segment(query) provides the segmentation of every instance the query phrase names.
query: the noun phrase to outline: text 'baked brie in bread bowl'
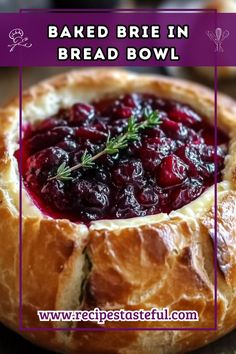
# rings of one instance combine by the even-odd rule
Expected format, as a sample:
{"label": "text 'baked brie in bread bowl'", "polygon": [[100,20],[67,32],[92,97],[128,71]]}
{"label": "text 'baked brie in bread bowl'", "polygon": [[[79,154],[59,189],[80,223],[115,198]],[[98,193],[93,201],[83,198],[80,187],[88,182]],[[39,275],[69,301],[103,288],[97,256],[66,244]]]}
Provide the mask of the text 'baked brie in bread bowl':
{"label": "text 'baked brie in bread bowl'", "polygon": [[[211,342],[236,327],[236,104],[232,99],[219,94],[217,106],[217,144],[214,148],[214,92],[190,82],[156,76],[145,76],[117,70],[93,70],[69,72],[41,83],[24,92],[22,98],[22,148],[20,154],[19,139],[19,98],[0,110],[0,322],[19,332],[19,237],[20,233],[19,166],[22,167],[22,302],[23,328],[65,328],[69,331],[20,331],[21,335],[46,348],[63,353],[171,354],[187,352]],[[168,308],[170,312],[174,310],[196,310],[200,321],[142,322],[108,322],[102,325],[91,322],[40,322],[36,312],[40,310],[91,310],[95,308],[110,310],[121,309],[130,310],[160,308]],[[214,181],[217,181],[217,330],[107,331],[112,328],[215,328],[214,271],[215,216]],[[105,329],[101,331],[73,331],[75,327]]]}

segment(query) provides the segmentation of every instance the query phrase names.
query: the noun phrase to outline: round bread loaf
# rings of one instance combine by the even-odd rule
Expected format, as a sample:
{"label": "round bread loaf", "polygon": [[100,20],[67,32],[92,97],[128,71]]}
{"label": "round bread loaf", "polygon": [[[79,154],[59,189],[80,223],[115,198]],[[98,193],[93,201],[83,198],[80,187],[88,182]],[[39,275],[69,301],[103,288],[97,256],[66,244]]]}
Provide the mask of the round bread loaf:
{"label": "round bread loaf", "polygon": [[[217,108],[219,128],[229,136],[229,150],[226,158],[222,181],[218,183],[217,230],[217,330],[194,331],[190,330],[165,330],[165,328],[215,328],[214,307],[214,238],[215,234],[214,207],[214,186],[210,187],[194,201],[175,211],[148,216],[125,219],[93,221],[88,225],[73,222],[68,219],[56,219],[45,215],[33,202],[23,183],[20,183],[19,171],[15,153],[19,148],[19,97],[0,110],[0,295],[0,321],[38,345],[63,353],[140,354],[166,354],[185,353],[215,340],[236,327],[236,103],[231,99],[219,94]],[[72,72],[44,81],[24,92],[22,111],[23,122],[32,124],[55,114],[62,107],[69,107],[78,101],[86,103],[109,96],[113,97],[132,92],[153,94],[160,97],[188,104],[210,124],[214,126],[214,92],[194,83],[152,75],[146,76],[118,70],[94,70]],[[147,310],[155,307],[173,310],[194,310],[199,312],[199,322],[111,322],[101,325],[90,322],[39,322],[37,310],[90,310],[96,308],[104,309]],[[22,184],[22,297],[23,328],[40,328],[40,331],[19,331],[19,260],[20,209],[19,196],[20,184]],[[107,329],[116,328],[135,328],[147,328],[143,330],[112,331]],[[58,329],[66,327],[69,331],[42,331],[46,327]],[[85,327],[95,327],[101,331],[86,331]],[[82,332],[72,330],[77,327],[84,328]],[[164,329],[153,331],[147,329],[157,327]]]}

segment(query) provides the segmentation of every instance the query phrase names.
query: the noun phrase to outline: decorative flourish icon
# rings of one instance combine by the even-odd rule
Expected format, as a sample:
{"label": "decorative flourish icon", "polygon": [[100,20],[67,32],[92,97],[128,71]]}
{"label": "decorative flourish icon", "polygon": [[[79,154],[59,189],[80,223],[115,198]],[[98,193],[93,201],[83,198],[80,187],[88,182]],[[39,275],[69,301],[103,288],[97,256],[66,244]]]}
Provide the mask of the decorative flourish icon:
{"label": "decorative flourish icon", "polygon": [[10,46],[10,52],[14,52],[12,51],[16,48],[14,47],[20,46],[28,48],[29,48],[33,45],[31,43],[27,43],[27,41],[30,39],[27,37],[24,38],[24,33],[22,29],[18,28],[11,30],[9,34],[9,38],[11,39],[13,43],[8,45],[9,48]]}
{"label": "decorative flourish icon", "polygon": [[215,33],[211,31],[207,31],[206,33],[209,38],[215,43],[216,47],[215,51],[218,52],[224,52],[224,50],[222,46],[222,42],[229,36],[230,32],[228,30],[224,30],[223,32],[222,28],[219,27],[215,29]]}

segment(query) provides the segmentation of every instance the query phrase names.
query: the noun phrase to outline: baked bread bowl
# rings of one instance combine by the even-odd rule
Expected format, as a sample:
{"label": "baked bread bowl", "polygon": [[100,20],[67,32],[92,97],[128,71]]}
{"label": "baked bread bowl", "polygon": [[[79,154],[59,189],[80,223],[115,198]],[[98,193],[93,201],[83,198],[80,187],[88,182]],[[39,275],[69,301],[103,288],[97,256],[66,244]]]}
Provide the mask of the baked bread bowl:
{"label": "baked bread bowl", "polygon": [[[32,170],[31,156],[26,156],[23,143],[23,165],[26,158],[29,163],[23,171],[22,194],[22,275],[23,327],[30,328],[90,327],[105,328],[124,327],[128,328],[183,327],[214,328],[214,186],[209,186],[193,201],[173,211],[141,216],[108,220],[85,220],[81,223],[71,217],[63,218],[64,213],[48,215],[43,206],[34,200],[27,173]],[[218,288],[217,297],[218,331],[212,331],[111,331],[20,331],[21,335],[46,348],[63,353],[119,353],[130,354],[184,353],[207,344],[236,327],[236,253],[235,249],[236,229],[236,103],[229,98],[219,95],[218,100],[218,127],[228,138],[228,149],[218,187],[217,278]],[[193,83],[159,76],[143,76],[116,70],[88,70],[68,73],[41,83],[23,93],[23,141],[34,134],[34,129],[28,132],[28,127],[41,127],[42,121],[58,113],[61,108],[70,107],[78,102],[85,104],[126,94],[136,93],[145,101],[142,95],[152,95],[163,100],[175,100],[180,104],[189,105],[203,120],[209,130],[214,121],[214,95],[211,91]],[[0,137],[0,235],[1,239],[0,258],[0,321],[14,330],[19,331],[19,170],[18,166],[19,154],[19,102],[18,97],[0,111],[1,126]],[[114,322],[99,326],[93,323],[39,322],[36,310],[55,310],[92,309],[96,307],[103,309],[149,309],[153,308],[188,309],[199,311],[200,322]],[[112,201],[116,197],[112,190]],[[162,121],[168,119],[162,114]],[[81,215],[80,204],[78,209]]]}

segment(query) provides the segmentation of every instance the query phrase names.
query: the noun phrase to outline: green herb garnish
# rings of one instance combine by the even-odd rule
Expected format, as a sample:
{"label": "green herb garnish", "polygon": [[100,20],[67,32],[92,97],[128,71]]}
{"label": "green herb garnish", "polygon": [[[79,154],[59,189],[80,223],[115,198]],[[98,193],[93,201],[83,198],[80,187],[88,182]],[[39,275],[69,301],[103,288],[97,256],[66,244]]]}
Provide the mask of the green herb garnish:
{"label": "green herb garnish", "polygon": [[72,167],[66,166],[66,163],[64,162],[58,167],[56,175],[47,179],[51,180],[55,179],[63,181],[70,180],[72,179],[71,172],[72,172],[80,168],[92,168],[95,164],[95,160],[102,156],[106,154],[112,155],[118,153],[122,149],[126,148],[129,142],[138,140],[139,136],[139,131],[144,129],[151,128],[162,123],[160,120],[159,115],[157,111],[150,113],[148,111],[144,111],[144,120],[138,123],[135,116],[129,117],[127,130],[124,134],[120,134],[119,136],[111,138],[108,136],[104,149],[99,152],[93,156],[86,150],[83,155],[80,163]]}

